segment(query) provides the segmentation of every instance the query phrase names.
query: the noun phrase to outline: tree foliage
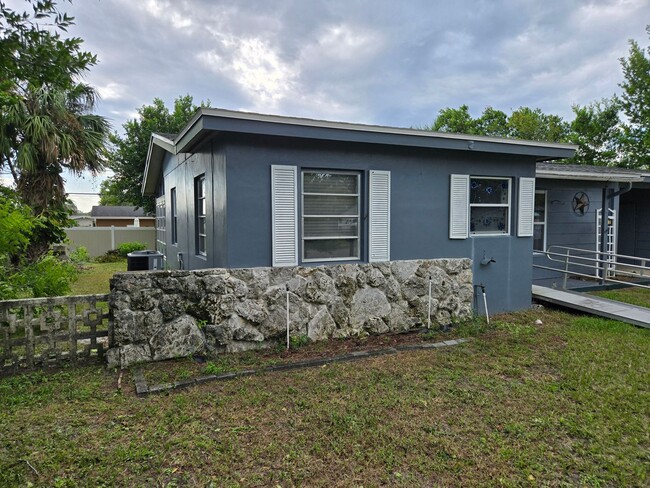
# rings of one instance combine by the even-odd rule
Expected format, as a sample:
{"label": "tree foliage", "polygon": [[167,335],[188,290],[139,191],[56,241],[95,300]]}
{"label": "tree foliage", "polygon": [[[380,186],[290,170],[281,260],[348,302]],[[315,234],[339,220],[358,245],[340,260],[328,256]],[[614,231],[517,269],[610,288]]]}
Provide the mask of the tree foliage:
{"label": "tree foliage", "polygon": [[621,132],[618,99],[607,99],[584,106],[574,105],[573,110],[575,117],[570,125],[569,142],[576,144],[578,148],[574,157],[570,162],[578,164],[586,164],[606,166],[618,165],[620,158],[620,140]]}
{"label": "tree foliage", "polygon": [[567,139],[569,126],[560,116],[544,114],[539,108],[533,109],[526,107],[521,107],[513,111],[509,116],[504,112],[487,106],[479,118],[473,118],[470,113],[467,104],[457,108],[445,108],[439,111],[438,115],[432,124],[428,129],[436,131],[511,138],[551,142],[561,142]]}
{"label": "tree foliage", "polygon": [[38,87],[57,87],[63,89],[72,88],[76,78],[98,62],[96,56],[89,52],[82,50],[82,39],[76,37],[62,38],[61,33],[74,23],[74,18],[59,11],[56,0],[32,0],[28,2],[32,8],[32,12],[18,12],[6,6],[5,2],[0,2],[0,107],[19,101],[22,93],[31,85]]}
{"label": "tree foliage", "polygon": [[[142,196],[141,191],[147,155],[152,132],[161,133],[176,134],[184,127],[198,108],[189,94],[177,98],[174,102],[173,111],[169,110],[161,99],[155,98],[152,104],[143,106],[138,109],[139,118],[127,121],[123,126],[124,136],[114,134],[109,138],[113,148],[110,156],[109,167],[115,174],[100,186],[100,204],[105,205],[131,205],[142,208],[147,212],[152,213],[156,210],[153,198]],[[209,101],[199,105],[204,107],[210,105]]]}
{"label": "tree foliage", "polygon": [[0,168],[9,168],[16,183],[19,196],[41,221],[41,225],[32,233],[29,253],[34,260],[46,251],[51,243],[60,241],[64,237],[63,226],[68,224],[64,183],[61,173],[65,168],[77,174],[89,170],[95,174],[104,167],[106,156],[106,144],[109,127],[105,118],[92,114],[96,97],[95,91],[89,86],[78,81],[79,76],[96,63],[96,56],[81,49],[82,40],[78,38],[62,38],[60,33],[73,23],[73,18],[59,11],[55,0],[28,0],[33,11],[20,13],[6,7],[5,2],[0,2],[0,126]]}
{"label": "tree foliage", "polygon": [[[624,81],[619,86],[624,90],[620,97],[622,110],[627,120],[623,127],[622,143],[623,149],[623,164],[630,167],[650,167],[650,46],[644,50],[635,40],[629,40],[630,48],[628,57],[620,59],[624,77]],[[646,31],[650,37],[650,26],[646,26]]]}

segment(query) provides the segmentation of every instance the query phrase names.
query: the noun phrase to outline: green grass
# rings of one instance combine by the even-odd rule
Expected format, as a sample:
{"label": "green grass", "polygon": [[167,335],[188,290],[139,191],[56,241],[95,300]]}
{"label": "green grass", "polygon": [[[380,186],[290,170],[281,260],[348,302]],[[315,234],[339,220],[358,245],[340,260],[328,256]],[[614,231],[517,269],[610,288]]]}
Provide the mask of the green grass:
{"label": "green grass", "polygon": [[650,308],[650,289],[632,287],[620,289],[592,292],[593,295],[601,296],[601,297],[613,300],[627,303],[644,307]]}
{"label": "green grass", "polygon": [[[604,319],[579,317],[559,312],[531,311],[495,317],[491,327],[469,327],[464,332],[476,334],[469,343],[440,350],[416,351],[306,370],[258,375],[145,398],[134,397],[132,380],[125,374],[122,391],[116,389],[117,374],[94,366],[0,379],[0,486],[369,486],[648,486],[650,482],[650,332]],[[540,317],[545,325],[532,325]]]}
{"label": "green grass", "polygon": [[115,263],[91,263],[85,264],[76,281],[72,283],[70,295],[104,294],[109,292],[109,281],[114,273],[126,271],[127,265],[126,259]]}

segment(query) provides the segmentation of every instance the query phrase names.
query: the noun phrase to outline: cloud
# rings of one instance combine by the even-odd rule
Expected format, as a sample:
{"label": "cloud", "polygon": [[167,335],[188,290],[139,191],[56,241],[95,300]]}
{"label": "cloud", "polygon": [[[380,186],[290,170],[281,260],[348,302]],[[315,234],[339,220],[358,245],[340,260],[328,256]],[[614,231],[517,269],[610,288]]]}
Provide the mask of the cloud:
{"label": "cloud", "polygon": [[141,106],[158,97],[170,105],[177,96],[190,93],[197,101],[211,99],[213,106],[280,114],[407,127],[430,123],[440,109],[467,104],[476,115],[489,105],[505,111],[522,106],[537,107],[570,119],[572,104],[586,104],[617,92],[622,77],[618,58],[627,55],[630,37],[647,46],[645,26],[650,15],[648,0],[590,0],[586,2],[498,0],[460,0],[433,4],[428,0],[401,2],[386,0],[307,2],[303,0],[145,0],[137,3],[130,0],[88,0],[64,6],[78,21],[70,33],[84,39],[86,48],[98,54],[100,62],[86,77],[102,94],[99,112],[112,118],[116,130]]}

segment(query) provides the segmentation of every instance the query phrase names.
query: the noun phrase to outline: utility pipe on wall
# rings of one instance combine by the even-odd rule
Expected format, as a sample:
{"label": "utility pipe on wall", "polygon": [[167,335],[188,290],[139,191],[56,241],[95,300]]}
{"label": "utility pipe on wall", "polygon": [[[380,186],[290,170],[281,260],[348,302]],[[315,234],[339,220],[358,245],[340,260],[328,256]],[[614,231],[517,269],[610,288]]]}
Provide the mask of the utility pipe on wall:
{"label": "utility pipe on wall", "polygon": [[289,296],[289,286],[287,283],[286,288],[286,349],[289,350],[290,346],[290,314],[289,307],[290,303]]}
{"label": "utility pipe on wall", "polygon": [[428,316],[427,329],[431,329],[431,301],[432,283],[432,279],[430,275],[429,277],[428,290]]}

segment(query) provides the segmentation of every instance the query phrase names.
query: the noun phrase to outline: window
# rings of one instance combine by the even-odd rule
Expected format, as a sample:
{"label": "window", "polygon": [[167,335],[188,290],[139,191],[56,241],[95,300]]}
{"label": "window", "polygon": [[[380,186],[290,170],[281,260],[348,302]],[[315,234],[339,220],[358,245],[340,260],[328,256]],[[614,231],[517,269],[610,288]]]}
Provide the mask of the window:
{"label": "window", "polygon": [[176,188],[172,188],[171,191],[171,245],[177,245],[178,241],[177,215],[177,201]]}
{"label": "window", "polygon": [[469,200],[470,213],[469,217],[470,235],[506,235],[510,233],[510,178],[474,177],[470,177]]}
{"label": "window", "polygon": [[533,249],[534,251],[543,252],[546,248],[546,218],[547,214],[546,209],[546,191],[535,191],[534,218],[534,232]]}
{"label": "window", "polygon": [[163,196],[156,198],[156,250],[160,252],[164,255],[166,254],[166,219],[165,198],[166,197]]}
{"label": "window", "polygon": [[302,171],[302,261],[328,261],[360,259],[360,173],[353,173],[316,171]]}
{"label": "window", "polygon": [[195,240],[196,254],[206,256],[206,217],[207,213],[206,194],[205,174],[195,177],[195,213],[196,217],[195,226]]}

